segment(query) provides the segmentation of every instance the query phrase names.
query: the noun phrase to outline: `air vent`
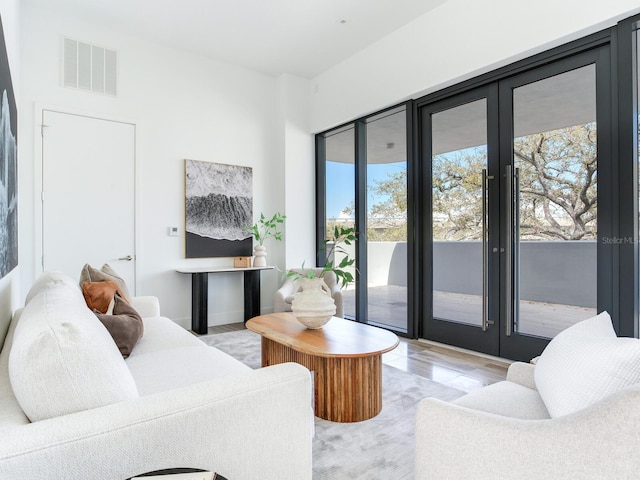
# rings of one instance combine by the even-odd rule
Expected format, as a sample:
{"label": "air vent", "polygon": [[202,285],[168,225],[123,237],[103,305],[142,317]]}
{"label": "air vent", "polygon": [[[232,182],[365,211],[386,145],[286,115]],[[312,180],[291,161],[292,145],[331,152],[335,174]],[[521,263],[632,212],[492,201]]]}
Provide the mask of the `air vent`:
{"label": "air vent", "polygon": [[77,88],[98,93],[117,95],[117,56],[116,51],[67,38],[64,38],[63,81],[65,87]]}

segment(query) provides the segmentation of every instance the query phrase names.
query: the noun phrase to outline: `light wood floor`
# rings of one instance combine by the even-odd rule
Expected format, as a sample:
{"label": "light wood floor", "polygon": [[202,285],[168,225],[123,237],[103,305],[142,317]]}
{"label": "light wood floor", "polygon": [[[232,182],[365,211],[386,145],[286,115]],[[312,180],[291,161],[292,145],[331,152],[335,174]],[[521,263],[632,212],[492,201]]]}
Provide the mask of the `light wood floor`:
{"label": "light wood floor", "polygon": [[[430,342],[400,338],[400,344],[396,349],[383,355],[383,363],[463,391],[468,392],[505,379],[510,361],[484,355]],[[225,325],[209,327],[208,334],[216,334],[245,329],[243,322]]]}

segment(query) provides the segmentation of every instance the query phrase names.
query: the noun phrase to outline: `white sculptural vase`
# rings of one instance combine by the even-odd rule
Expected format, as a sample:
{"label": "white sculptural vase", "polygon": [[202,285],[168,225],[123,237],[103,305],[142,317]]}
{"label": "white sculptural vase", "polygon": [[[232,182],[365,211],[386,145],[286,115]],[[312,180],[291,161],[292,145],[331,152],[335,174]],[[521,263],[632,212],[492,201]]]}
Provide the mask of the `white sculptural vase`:
{"label": "white sculptural vase", "polygon": [[254,247],[254,252],[253,267],[262,267],[267,266],[266,257],[267,253],[266,248],[262,245],[258,245]]}
{"label": "white sculptural vase", "polygon": [[292,312],[298,321],[310,329],[319,329],[329,321],[336,312],[336,307],[330,291],[323,278],[301,278],[296,292],[292,301]]}

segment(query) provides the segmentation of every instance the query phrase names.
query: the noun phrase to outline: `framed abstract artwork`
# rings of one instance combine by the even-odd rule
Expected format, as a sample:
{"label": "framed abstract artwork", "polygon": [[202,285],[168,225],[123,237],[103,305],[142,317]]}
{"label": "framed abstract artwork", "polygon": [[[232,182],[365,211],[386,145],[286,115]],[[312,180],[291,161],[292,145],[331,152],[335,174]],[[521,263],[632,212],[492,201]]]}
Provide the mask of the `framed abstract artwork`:
{"label": "framed abstract artwork", "polygon": [[192,160],[185,160],[185,214],[186,218],[185,253],[187,258],[221,257],[252,256],[252,235],[246,229],[253,224],[252,167],[239,166]]}
{"label": "framed abstract artwork", "polygon": [[0,278],[4,277],[16,267],[18,263],[17,175],[17,112],[2,23],[0,18],[0,157]]}

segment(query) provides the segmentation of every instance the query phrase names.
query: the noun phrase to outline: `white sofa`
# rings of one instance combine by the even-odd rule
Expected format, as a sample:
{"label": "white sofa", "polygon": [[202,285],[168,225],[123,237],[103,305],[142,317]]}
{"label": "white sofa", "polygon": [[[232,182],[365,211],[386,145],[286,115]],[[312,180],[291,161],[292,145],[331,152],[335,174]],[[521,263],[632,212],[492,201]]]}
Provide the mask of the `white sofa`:
{"label": "white sofa", "polygon": [[76,282],[58,273],[45,273],[31,289],[24,308],[15,313],[0,353],[0,478],[8,480],[41,479],[123,480],[146,472],[177,467],[189,467],[215,471],[230,480],[312,479],[311,449],[313,422],[309,371],[300,365],[291,363],[253,370],[226,354],[205,344],[195,336],[161,315],[156,297],[136,297],[130,301],[143,318],[144,334],[125,361],[105,328],[87,307]]}
{"label": "white sofa", "polygon": [[530,480],[548,479],[559,480],[616,480],[640,478],[640,339],[616,338],[608,316],[604,313],[568,328],[552,340],[535,365],[519,362],[510,365],[506,380],[474,391],[452,402],[446,402],[430,398],[422,400],[417,407],[415,446],[416,480],[444,480],[454,479],[477,480],[507,479]]}

